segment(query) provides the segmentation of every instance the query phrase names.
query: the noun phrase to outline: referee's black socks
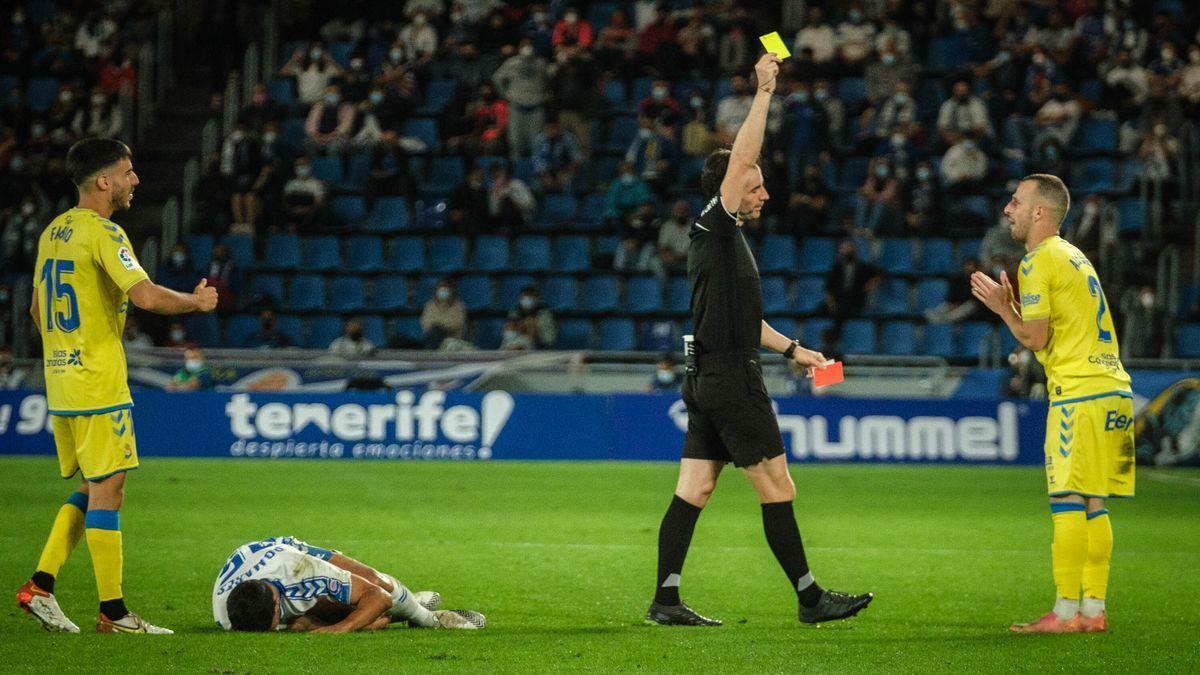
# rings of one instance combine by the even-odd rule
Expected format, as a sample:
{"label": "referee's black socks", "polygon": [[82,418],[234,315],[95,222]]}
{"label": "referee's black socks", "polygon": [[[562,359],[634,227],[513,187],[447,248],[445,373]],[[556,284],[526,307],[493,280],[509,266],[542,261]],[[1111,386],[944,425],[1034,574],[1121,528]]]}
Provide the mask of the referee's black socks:
{"label": "referee's black socks", "polygon": [[691,504],[676,495],[673,499],[663,518],[659,533],[657,582],[654,601],[660,605],[673,606],[681,604],[679,592],[681,570],[688,551],[696,523],[702,509]]}
{"label": "referee's black socks", "polygon": [[793,512],[793,502],[765,503],[761,505],[764,531],[769,545],[796,592],[801,605],[811,607],[817,604],[822,594],[822,589],[814,580],[810,572],[799,530]]}

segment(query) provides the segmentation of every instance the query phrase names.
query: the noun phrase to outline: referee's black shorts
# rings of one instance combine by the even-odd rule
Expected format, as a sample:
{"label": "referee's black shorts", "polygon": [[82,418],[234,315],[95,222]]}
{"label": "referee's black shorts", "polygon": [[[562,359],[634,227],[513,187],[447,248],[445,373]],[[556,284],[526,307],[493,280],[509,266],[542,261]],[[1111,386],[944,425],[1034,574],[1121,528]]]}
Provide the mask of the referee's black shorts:
{"label": "referee's black shorts", "polygon": [[773,407],[764,384],[758,350],[700,355],[697,374],[685,377],[682,388],[682,397],[689,413],[683,453],[684,458],[731,462],[738,468],[751,466],[784,453],[784,446]]}

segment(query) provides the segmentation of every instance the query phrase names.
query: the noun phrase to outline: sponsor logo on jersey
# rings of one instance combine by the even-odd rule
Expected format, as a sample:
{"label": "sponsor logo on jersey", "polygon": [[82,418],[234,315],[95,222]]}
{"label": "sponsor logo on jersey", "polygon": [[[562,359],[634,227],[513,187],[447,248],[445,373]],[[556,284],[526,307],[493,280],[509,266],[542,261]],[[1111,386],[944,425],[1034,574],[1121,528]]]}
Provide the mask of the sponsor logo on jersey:
{"label": "sponsor logo on jersey", "polygon": [[1105,431],[1123,430],[1127,429],[1133,422],[1133,417],[1124,415],[1115,410],[1109,410],[1106,415],[1105,422]]}
{"label": "sponsor logo on jersey", "polygon": [[1021,293],[1021,304],[1024,306],[1034,305],[1041,301],[1041,294],[1037,294]]}
{"label": "sponsor logo on jersey", "polygon": [[77,348],[72,350],[69,354],[67,360],[67,365],[74,365],[79,367],[83,366],[81,355],[81,350]]}
{"label": "sponsor logo on jersey", "polygon": [[129,271],[131,271],[141,268],[130,250],[126,247],[123,246],[118,248],[116,253],[119,260],[124,268]]}
{"label": "sponsor logo on jersey", "polygon": [[52,227],[50,241],[58,240],[68,244],[73,232],[73,227],[57,226],[53,228]]}

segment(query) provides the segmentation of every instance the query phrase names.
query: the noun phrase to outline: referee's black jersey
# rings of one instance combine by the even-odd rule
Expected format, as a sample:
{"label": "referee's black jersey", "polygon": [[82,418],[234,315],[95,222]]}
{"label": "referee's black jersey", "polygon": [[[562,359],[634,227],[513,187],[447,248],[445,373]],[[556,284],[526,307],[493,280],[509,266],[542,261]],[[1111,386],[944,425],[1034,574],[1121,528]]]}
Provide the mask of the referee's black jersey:
{"label": "referee's black jersey", "polygon": [[688,258],[688,274],[692,292],[691,303],[695,339],[702,352],[721,352],[739,350],[757,350],[760,346],[763,303],[759,272],[749,245],[735,216],[727,212],[718,194],[708,202],[691,228]]}

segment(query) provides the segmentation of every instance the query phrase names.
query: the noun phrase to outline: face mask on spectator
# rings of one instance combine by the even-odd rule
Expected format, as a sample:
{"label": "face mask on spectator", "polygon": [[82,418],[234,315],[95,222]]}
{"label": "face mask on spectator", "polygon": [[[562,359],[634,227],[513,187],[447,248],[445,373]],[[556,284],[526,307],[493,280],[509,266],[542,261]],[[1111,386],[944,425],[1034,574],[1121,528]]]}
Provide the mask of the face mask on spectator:
{"label": "face mask on spectator", "polygon": [[657,100],[662,100],[666,98],[668,93],[667,89],[664,87],[654,87],[652,91],[652,96]]}
{"label": "face mask on spectator", "polygon": [[917,169],[916,174],[918,180],[923,182],[929,180],[931,176],[929,169],[925,167],[921,167]]}
{"label": "face mask on spectator", "polygon": [[309,55],[312,60],[318,60],[322,57],[323,51],[320,47],[315,47],[310,50]]}
{"label": "face mask on spectator", "polygon": [[1153,308],[1155,303],[1155,293],[1147,291],[1140,294],[1140,302],[1144,309],[1148,310]]}
{"label": "face mask on spectator", "polygon": [[335,93],[328,93],[323,97],[327,104],[332,105],[336,105],[340,102],[340,98],[339,94]]}
{"label": "face mask on spectator", "polygon": [[73,93],[69,90],[62,90],[59,95],[59,100],[63,103],[70,103],[73,98]]}
{"label": "face mask on spectator", "polygon": [[531,296],[522,296],[519,300],[519,304],[521,308],[525,310],[529,310],[533,308],[536,304],[536,300]]}
{"label": "face mask on spectator", "polygon": [[173,252],[171,257],[173,264],[177,267],[182,267],[186,264],[187,260],[186,254],[182,252]]}
{"label": "face mask on spectator", "polygon": [[634,183],[635,178],[634,174],[630,173],[625,173],[620,176],[621,182],[626,185],[630,185]]}
{"label": "face mask on spectator", "polygon": [[399,63],[403,57],[403,51],[398,48],[394,48],[390,50],[389,55],[390,60],[395,63]]}
{"label": "face mask on spectator", "polygon": [[884,165],[880,165],[875,168],[874,172],[877,177],[882,179],[888,177],[890,170],[888,166]]}
{"label": "face mask on spectator", "polygon": [[503,333],[503,342],[508,343],[514,342],[518,339],[520,335],[517,331],[510,329],[506,329]]}
{"label": "face mask on spectator", "polygon": [[198,359],[189,359],[185,361],[185,367],[188,372],[194,373],[200,371],[203,367],[203,361]]}
{"label": "face mask on spectator", "polygon": [[901,147],[905,145],[907,140],[903,134],[899,133],[896,133],[891,135],[891,144],[895,147]]}
{"label": "face mask on spectator", "polygon": [[91,99],[93,106],[98,107],[103,106],[106,100],[103,95],[93,95]]}
{"label": "face mask on spectator", "polygon": [[525,45],[520,48],[519,52],[521,56],[528,57],[533,55],[534,51],[532,45]]}
{"label": "face mask on spectator", "polygon": [[664,384],[668,384],[674,381],[675,376],[673,370],[665,370],[660,368],[656,372],[656,377],[659,383]]}
{"label": "face mask on spectator", "polygon": [[443,302],[448,301],[451,297],[451,290],[448,288],[443,287],[436,290],[436,296],[438,300]]}
{"label": "face mask on spectator", "polygon": [[266,131],[262,137],[263,143],[269,145],[275,142],[277,138],[276,132],[270,131]]}
{"label": "face mask on spectator", "polygon": [[[0,289],[0,306],[7,305],[10,298],[10,292],[6,289]],[[3,365],[6,367],[9,365],[6,361]]]}
{"label": "face mask on spectator", "polygon": [[1045,66],[1046,62],[1046,56],[1042,53],[1039,52],[1034,54],[1032,58],[1032,62],[1036,65],[1040,67]]}
{"label": "face mask on spectator", "polygon": [[903,92],[896,92],[893,97],[896,103],[902,105],[906,103],[909,99],[908,94]]}
{"label": "face mask on spectator", "polygon": [[703,107],[704,101],[702,97],[696,96],[691,99],[690,103],[692,108],[698,109]]}
{"label": "face mask on spectator", "polygon": [[806,90],[801,90],[794,93],[795,98],[798,102],[803,103],[807,102],[809,98],[809,92]]}
{"label": "face mask on spectator", "polygon": [[37,124],[31,125],[31,136],[39,137],[45,134],[46,130],[45,126],[41,123]]}
{"label": "face mask on spectator", "polygon": [[856,24],[861,22],[863,19],[863,14],[861,10],[857,9],[851,9],[848,14],[849,19],[851,22]]}
{"label": "face mask on spectator", "polygon": [[357,58],[350,61],[350,68],[355,71],[361,71],[364,67],[364,63],[362,59]]}
{"label": "face mask on spectator", "polygon": [[829,93],[827,89],[819,88],[815,90],[814,94],[815,100],[823,102],[829,99]]}
{"label": "face mask on spectator", "polygon": [[372,91],[369,96],[369,99],[373,105],[378,105],[383,102],[384,98],[383,92],[379,91]]}
{"label": "face mask on spectator", "polygon": [[578,16],[575,12],[570,12],[564,15],[564,19],[568,25],[575,25],[578,21]]}
{"label": "face mask on spectator", "polygon": [[311,172],[311,167],[307,165],[301,165],[296,167],[295,172],[298,177],[302,178],[306,178],[310,176]]}
{"label": "face mask on spectator", "polygon": [[426,24],[427,20],[424,14],[419,13],[414,16],[412,20],[413,25],[417,27],[422,27]]}
{"label": "face mask on spectator", "polygon": [[539,11],[533,14],[533,19],[536,23],[541,24],[545,24],[549,18],[547,13]]}
{"label": "face mask on spectator", "polygon": [[170,338],[172,342],[178,343],[183,342],[186,336],[185,331],[181,328],[175,328],[170,331]]}
{"label": "face mask on spectator", "polygon": [[964,149],[969,151],[975,149],[975,142],[969,139],[962,141],[962,146]]}
{"label": "face mask on spectator", "polygon": [[22,206],[21,210],[23,215],[28,216],[32,215],[34,213],[36,206],[31,202],[25,202]]}
{"label": "face mask on spectator", "polygon": [[886,53],[882,55],[881,60],[884,65],[890,65],[894,64],[896,60],[896,56],[891,53]]}
{"label": "face mask on spectator", "polygon": [[1160,54],[1163,61],[1172,61],[1175,57],[1175,53],[1173,49],[1166,48],[1161,50]]}
{"label": "face mask on spectator", "polygon": [[1056,159],[1058,154],[1058,150],[1056,146],[1051,145],[1051,146],[1046,147],[1044,152],[1047,159],[1052,161]]}
{"label": "face mask on spectator", "polygon": [[10,159],[9,169],[14,172],[19,172],[23,170],[24,166],[24,162],[23,157],[15,156]]}

